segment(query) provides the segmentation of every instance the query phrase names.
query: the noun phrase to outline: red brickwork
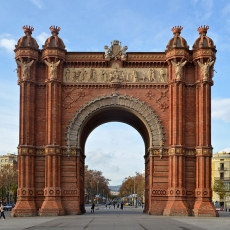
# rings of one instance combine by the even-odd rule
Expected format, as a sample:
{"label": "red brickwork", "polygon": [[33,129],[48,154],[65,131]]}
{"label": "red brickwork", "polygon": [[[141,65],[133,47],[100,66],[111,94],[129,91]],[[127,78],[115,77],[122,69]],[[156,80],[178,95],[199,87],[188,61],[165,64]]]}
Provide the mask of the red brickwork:
{"label": "red brickwork", "polygon": [[[51,27],[52,36],[48,38],[41,50],[38,49],[37,43],[31,35],[34,28],[25,26],[25,36],[19,40],[15,50],[18,67],[18,82],[20,89],[20,137],[18,149],[19,173],[18,203],[11,213],[15,216],[81,214],[81,206],[84,202],[84,169],[85,153],[84,149],[86,140],[91,131],[99,125],[111,121],[120,121],[130,124],[142,135],[145,145],[146,199],[145,212],[150,214],[163,215],[175,215],[216,216],[217,214],[211,202],[211,158],[212,154],[211,137],[211,93],[213,64],[215,57],[216,50],[212,40],[206,36],[208,27],[198,27],[200,37],[195,41],[192,51],[188,48],[186,40],[179,35],[183,27],[176,27],[172,29],[174,36],[169,42],[165,52],[126,52],[126,47],[122,47],[119,41],[114,41],[109,49],[105,47],[106,52],[67,52],[63,42],[58,36],[60,27]],[[207,72],[201,71],[205,64]]]}

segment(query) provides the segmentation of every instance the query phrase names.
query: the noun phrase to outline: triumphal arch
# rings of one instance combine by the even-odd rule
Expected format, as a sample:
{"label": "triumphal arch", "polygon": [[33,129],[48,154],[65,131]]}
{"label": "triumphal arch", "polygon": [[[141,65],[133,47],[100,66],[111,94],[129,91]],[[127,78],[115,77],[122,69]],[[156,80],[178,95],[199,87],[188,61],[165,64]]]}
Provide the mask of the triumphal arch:
{"label": "triumphal arch", "polygon": [[36,41],[32,36],[34,28],[29,26],[23,26],[25,35],[19,39],[15,49],[18,78],[18,84],[20,88],[20,135],[18,149],[19,184],[18,189],[18,202],[11,213],[15,216],[81,214],[80,206],[84,203],[84,176],[85,144],[90,132],[101,124],[112,121],[124,122],[135,128],[143,138],[145,146],[145,195],[146,199],[144,212],[155,215],[216,216],[217,214],[211,200],[212,195],[211,184],[211,159],[212,155],[211,134],[211,87],[213,83],[213,68],[216,57],[216,49],[212,39],[207,36],[208,26],[202,26],[198,28],[199,35],[191,50],[184,38],[180,35],[183,28],[178,26],[172,28],[173,35],[163,52],[127,52],[128,46],[123,46],[119,40],[112,41],[109,45],[102,47],[103,52],[70,52],[66,50],[63,42],[59,35],[60,28],[56,26],[50,26],[51,34],[40,50]]}

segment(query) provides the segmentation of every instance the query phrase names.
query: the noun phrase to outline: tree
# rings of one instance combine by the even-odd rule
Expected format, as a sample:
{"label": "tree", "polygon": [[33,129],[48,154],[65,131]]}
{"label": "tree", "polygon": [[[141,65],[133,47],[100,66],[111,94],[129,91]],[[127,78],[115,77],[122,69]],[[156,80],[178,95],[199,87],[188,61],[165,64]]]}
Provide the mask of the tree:
{"label": "tree", "polygon": [[1,195],[1,200],[5,200],[6,197],[9,204],[11,202],[10,197],[10,193],[13,193],[13,201],[16,201],[16,193],[18,186],[18,171],[17,166],[15,163],[13,166],[9,164],[6,164],[0,171],[0,179],[1,191],[0,189]]}
{"label": "tree", "polygon": [[221,180],[216,180],[214,183],[213,187],[213,191],[219,195],[220,199],[226,199],[224,198],[228,195],[228,191],[223,181]]}
{"label": "tree", "polygon": [[119,191],[122,197],[130,195],[135,193],[139,198],[143,197],[143,195],[145,187],[145,179],[141,173],[136,172],[136,175],[133,177],[126,177],[123,181]]}
{"label": "tree", "polygon": [[98,194],[102,195],[103,196],[110,193],[109,187],[108,187],[110,179],[108,179],[103,176],[101,171],[94,170],[88,169],[88,167],[86,164],[85,169],[85,180],[84,184],[85,188],[85,191],[87,195],[87,199],[86,203],[89,200],[93,200],[95,196],[97,193],[97,187],[98,189]]}

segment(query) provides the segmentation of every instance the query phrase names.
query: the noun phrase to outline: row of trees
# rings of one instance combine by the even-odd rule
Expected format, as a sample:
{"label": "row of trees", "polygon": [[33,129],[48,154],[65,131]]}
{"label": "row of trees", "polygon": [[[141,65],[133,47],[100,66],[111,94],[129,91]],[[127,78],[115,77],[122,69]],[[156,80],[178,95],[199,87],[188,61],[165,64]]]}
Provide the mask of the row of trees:
{"label": "row of trees", "polygon": [[108,179],[103,176],[101,171],[94,170],[90,169],[89,170],[87,164],[85,167],[85,187],[86,201],[88,204],[89,200],[93,201],[96,195],[105,196],[109,196],[110,194],[110,190],[108,186],[109,184],[110,179]]}
{"label": "row of trees", "polygon": [[136,171],[136,175],[132,177],[126,177],[123,181],[119,191],[122,198],[123,197],[128,196],[132,194],[137,194],[137,197],[142,198],[144,196],[145,186],[145,179],[143,175],[137,172]]}
{"label": "row of trees", "polygon": [[9,165],[5,165],[5,166],[1,168],[0,173],[0,193],[1,201],[8,202],[6,203],[16,202],[17,197],[18,179],[18,171],[17,166],[15,163],[13,166]]}

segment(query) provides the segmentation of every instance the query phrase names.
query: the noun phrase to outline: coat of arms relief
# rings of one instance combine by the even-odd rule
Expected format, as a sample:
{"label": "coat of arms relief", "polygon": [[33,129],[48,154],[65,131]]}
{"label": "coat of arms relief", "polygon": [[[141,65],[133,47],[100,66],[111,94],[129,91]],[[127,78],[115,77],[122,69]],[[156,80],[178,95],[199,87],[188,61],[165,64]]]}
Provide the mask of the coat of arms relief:
{"label": "coat of arms relief", "polygon": [[122,49],[122,43],[117,40],[114,40],[111,44],[110,49],[108,46],[104,46],[105,52],[105,56],[106,60],[108,58],[114,58],[115,60],[123,58],[126,58],[127,54],[126,55],[126,50],[129,48],[126,46],[125,45]]}

